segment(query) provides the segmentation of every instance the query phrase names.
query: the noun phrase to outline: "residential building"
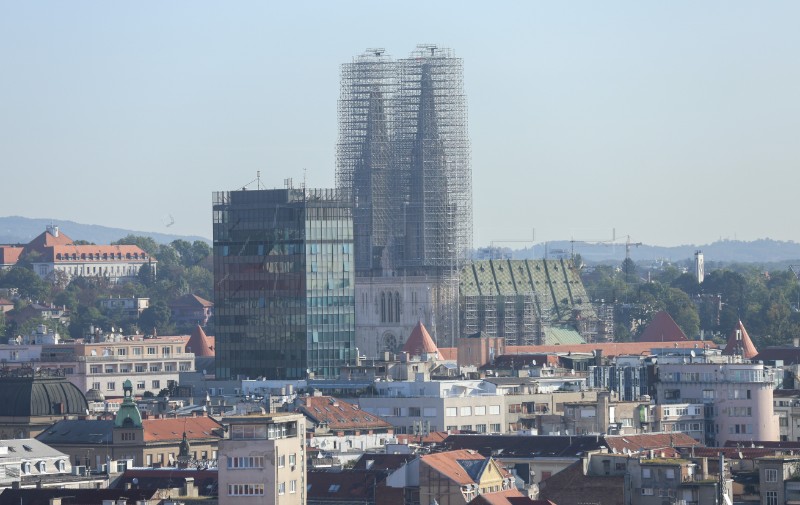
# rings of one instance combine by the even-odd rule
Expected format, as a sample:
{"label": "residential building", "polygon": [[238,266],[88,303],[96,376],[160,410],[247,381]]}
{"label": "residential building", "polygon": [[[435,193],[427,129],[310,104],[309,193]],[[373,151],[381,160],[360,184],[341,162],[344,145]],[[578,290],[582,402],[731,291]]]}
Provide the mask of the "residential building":
{"label": "residential building", "polygon": [[123,298],[119,296],[116,298],[111,297],[102,299],[98,302],[102,310],[106,311],[119,313],[124,317],[137,319],[149,306],[149,298],[137,297],[129,297]]}
{"label": "residential building", "polygon": [[219,192],[214,194],[214,285],[216,344],[216,375],[218,379],[257,377],[275,379],[336,378],[342,366],[353,364],[357,357],[354,335],[355,325],[353,234],[351,211],[334,190],[290,189]]}
{"label": "residential building", "polygon": [[800,390],[789,390],[777,389],[773,391],[774,398],[773,405],[774,412],[778,416],[779,432],[779,437],[780,441],[795,441],[800,442]]}
{"label": "residential building", "polygon": [[223,422],[228,428],[228,437],[220,443],[219,479],[219,503],[235,503],[244,505],[270,503],[277,505],[302,505],[306,503],[306,492],[305,419],[303,415],[290,413],[263,415],[232,416],[223,418]]}
{"label": "residential building", "polygon": [[366,451],[384,448],[385,444],[393,438],[393,426],[379,417],[362,410],[357,406],[340,399],[329,396],[316,396],[298,397],[295,403],[295,409],[307,418],[307,445],[312,448],[323,450],[342,461],[357,459]]}
{"label": "residential building", "polygon": [[178,457],[185,443],[190,444],[190,460],[202,464],[212,464],[216,461],[219,441],[223,438],[222,424],[207,416],[181,417],[147,417],[142,415],[133,399],[133,387],[131,381],[125,381],[123,401],[113,420],[99,419],[60,420],[37,436],[38,440],[69,455],[71,460],[88,468],[102,469],[104,465],[119,461],[122,468],[129,462],[134,466],[161,467],[178,465]]}
{"label": "residential building", "polygon": [[47,230],[25,245],[0,246],[0,254],[3,258],[3,267],[13,266],[21,258],[30,257],[34,272],[42,278],[53,280],[67,281],[78,276],[107,278],[110,282],[116,282],[122,279],[137,277],[142,266],[147,265],[150,269],[152,276],[156,274],[157,261],[136,245],[76,245],[72,239],[60,231],[57,226],[47,226]]}
{"label": "residential building", "polygon": [[759,477],[760,505],[782,505],[796,503],[800,498],[800,483],[797,478],[800,473],[800,457],[794,456],[770,456],[756,459]]}
{"label": "residential building", "polygon": [[197,325],[205,327],[213,314],[214,303],[193,294],[186,294],[172,301],[169,305],[172,312],[171,321],[177,325],[182,327],[186,326],[193,327]]}
{"label": "residential building", "polygon": [[27,366],[31,360],[36,360],[38,368],[54,370],[65,377],[83,392],[93,389],[100,391],[106,398],[123,397],[123,381],[131,379],[137,395],[148,393],[156,395],[171,384],[177,384],[180,372],[192,372],[195,368],[195,354],[185,351],[189,336],[168,336],[151,338],[140,335],[127,336],[119,333],[103,333],[96,329],[95,334],[81,341],[63,343],[56,338],[36,337],[35,341],[50,342],[40,344],[0,345],[0,359],[5,359],[7,367],[16,368]]}
{"label": "residential building", "polygon": [[507,471],[491,457],[486,457],[474,450],[455,450],[425,455],[420,458],[419,475],[419,483],[420,503],[437,503],[441,505],[465,505],[479,495],[490,496],[496,494],[509,492],[518,497],[524,496],[514,486],[514,480],[511,474]]}
{"label": "residential building", "polygon": [[[98,476],[91,477],[73,474],[73,468],[69,457],[65,454],[52,448],[33,438],[0,439],[0,490],[11,487],[23,489],[57,487],[72,488],[105,484],[107,478]],[[0,503],[7,503],[0,497]]]}
{"label": "residential building", "polygon": [[657,404],[704,404],[706,444],[710,446],[721,446],[727,441],[779,440],[778,418],[773,411],[774,370],[762,364],[746,362],[735,356],[722,356],[707,351],[696,357],[678,356],[659,356],[655,388]]}

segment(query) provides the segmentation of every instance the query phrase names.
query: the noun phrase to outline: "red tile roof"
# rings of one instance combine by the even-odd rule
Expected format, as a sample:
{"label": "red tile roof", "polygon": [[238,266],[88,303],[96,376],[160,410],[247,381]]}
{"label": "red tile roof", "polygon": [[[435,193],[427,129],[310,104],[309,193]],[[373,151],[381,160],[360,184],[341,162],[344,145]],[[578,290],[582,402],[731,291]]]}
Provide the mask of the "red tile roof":
{"label": "red tile roof", "polygon": [[533,501],[528,497],[524,495],[517,489],[512,487],[512,488],[495,492],[485,493],[479,495],[469,502],[470,505],[535,505],[536,502]]}
{"label": "red tile roof", "polygon": [[441,359],[451,361],[457,361],[457,348],[453,347],[444,347],[442,348],[438,348]]}
{"label": "red tile roof", "polygon": [[457,450],[425,455],[421,457],[421,462],[429,466],[435,470],[440,474],[448,478],[459,485],[471,484],[475,483],[468,473],[458,462],[458,460],[482,460],[487,459],[476,451],[468,450]]}
{"label": "red tile roof", "polygon": [[147,253],[137,246],[133,245],[57,245],[45,248],[40,251],[44,260],[56,262],[74,262],[101,261],[105,262],[114,261],[126,262],[132,260],[148,260],[155,261],[155,258],[149,257]]}
{"label": "red tile roof", "polygon": [[637,341],[642,342],[655,342],[662,343],[667,342],[686,341],[688,340],[685,334],[670,315],[665,311],[658,311]]}
{"label": "red tile roof", "polygon": [[206,334],[202,328],[198,324],[193,331],[186,345],[186,351],[191,352],[200,357],[211,357],[215,356],[214,343]]}
{"label": "red tile roof", "polygon": [[423,354],[429,354],[436,355],[437,359],[443,359],[436,345],[424,326],[420,320],[412,331],[402,350],[412,356],[420,356]]}
{"label": "red tile roof", "polygon": [[302,413],[315,424],[326,423],[331,431],[350,430],[386,430],[391,429],[392,425],[381,418],[362,410],[357,406],[330,396],[310,396],[299,399],[296,410]]}
{"label": "red tile roof", "polygon": [[214,430],[220,429],[222,425],[210,417],[203,416],[199,417],[164,418],[158,419],[144,419],[142,423],[144,431],[144,442],[162,442],[169,441],[180,442],[185,431],[189,441],[201,439],[219,439],[223,438],[221,431],[214,432]]}
{"label": "red tile roof", "polygon": [[634,453],[644,450],[655,450],[679,447],[686,447],[699,446],[701,443],[685,433],[679,432],[674,432],[670,433],[655,433],[632,435],[623,435],[605,436],[605,441],[609,449],[616,450],[617,453],[623,453],[625,449]]}
{"label": "red tile roof", "polygon": [[25,250],[21,247],[15,246],[0,246],[0,265],[13,265],[17,263],[21,254]]}
{"label": "red tile roof", "polygon": [[203,308],[214,306],[213,302],[211,302],[193,294],[187,294],[180,297],[173,301],[170,305],[172,307]]}
{"label": "red tile roof", "polygon": [[722,352],[722,354],[729,355],[742,355],[744,358],[751,359],[758,355],[758,352],[747,332],[741,320],[739,320],[730,335],[725,348]]}
{"label": "red tile roof", "polygon": [[636,355],[651,354],[652,349],[665,348],[692,348],[706,346],[710,348],[719,347],[711,341],[685,341],[683,342],[656,343],[650,342],[595,343],[585,344],[527,346],[506,346],[506,354],[556,353],[590,353],[595,350],[602,350],[604,356]]}

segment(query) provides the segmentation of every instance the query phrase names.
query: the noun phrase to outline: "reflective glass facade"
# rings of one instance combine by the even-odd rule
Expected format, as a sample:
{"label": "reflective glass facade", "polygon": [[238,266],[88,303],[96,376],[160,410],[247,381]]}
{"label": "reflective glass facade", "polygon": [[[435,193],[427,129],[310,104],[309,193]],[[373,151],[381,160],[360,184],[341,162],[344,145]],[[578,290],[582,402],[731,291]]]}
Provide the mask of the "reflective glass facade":
{"label": "reflective glass facade", "polygon": [[278,189],[269,190],[218,192],[213,194],[213,219],[216,339],[216,376],[223,379],[242,377],[276,379],[304,379],[311,371],[317,379],[338,377],[339,367],[355,363],[354,286],[353,240],[351,211],[337,196],[335,190]]}

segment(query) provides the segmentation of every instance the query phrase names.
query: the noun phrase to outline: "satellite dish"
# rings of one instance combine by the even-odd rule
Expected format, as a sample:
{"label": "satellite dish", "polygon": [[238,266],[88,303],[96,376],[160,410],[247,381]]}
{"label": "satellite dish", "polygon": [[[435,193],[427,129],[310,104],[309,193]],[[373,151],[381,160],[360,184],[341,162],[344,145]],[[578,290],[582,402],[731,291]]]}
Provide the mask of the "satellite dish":
{"label": "satellite dish", "polygon": [[537,365],[537,361],[535,360],[536,359],[532,360],[532,365],[535,366]]}
{"label": "satellite dish", "polygon": [[690,355],[692,358],[696,357],[696,354],[694,350],[692,350],[690,351]]}

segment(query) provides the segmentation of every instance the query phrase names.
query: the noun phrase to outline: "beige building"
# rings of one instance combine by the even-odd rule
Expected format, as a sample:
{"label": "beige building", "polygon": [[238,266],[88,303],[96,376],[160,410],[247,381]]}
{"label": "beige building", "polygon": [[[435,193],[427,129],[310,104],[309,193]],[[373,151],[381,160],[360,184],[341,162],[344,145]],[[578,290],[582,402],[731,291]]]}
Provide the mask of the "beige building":
{"label": "beige building", "polygon": [[219,504],[261,505],[266,503],[274,505],[302,505],[306,504],[305,418],[302,414],[284,413],[265,415],[230,416],[222,419],[228,430],[228,438],[220,442],[220,456],[218,468]]}
{"label": "beige building", "polygon": [[521,493],[515,489],[512,476],[490,457],[485,457],[473,450],[456,450],[421,456],[419,482],[420,504],[464,505],[480,495],[489,498],[493,495],[523,497]]}
{"label": "beige building", "polygon": [[123,383],[130,378],[133,385],[135,395],[140,396],[147,392],[156,395],[173,382],[177,384],[180,372],[190,372],[195,370],[195,354],[185,351],[189,336],[170,336],[150,338],[140,335],[127,336],[117,333],[103,334],[98,332],[81,343],[56,343],[37,345],[18,345],[12,344],[0,346],[0,357],[9,368],[21,367],[37,360],[37,368],[57,370],[84,393],[91,389],[99,390],[106,398],[123,397]]}

